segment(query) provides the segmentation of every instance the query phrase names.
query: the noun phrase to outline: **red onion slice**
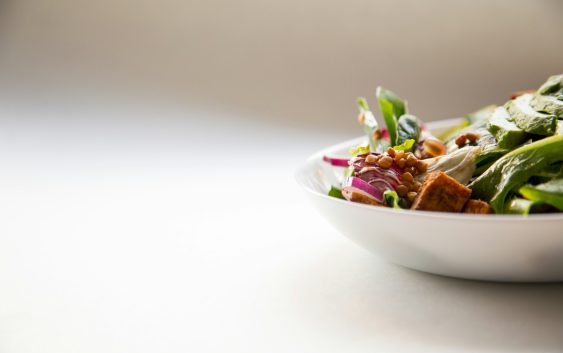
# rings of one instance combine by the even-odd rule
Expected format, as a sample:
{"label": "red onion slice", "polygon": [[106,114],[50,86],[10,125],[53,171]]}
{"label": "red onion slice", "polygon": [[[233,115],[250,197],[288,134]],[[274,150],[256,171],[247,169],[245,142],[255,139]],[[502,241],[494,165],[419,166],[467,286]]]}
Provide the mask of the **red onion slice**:
{"label": "red onion slice", "polygon": [[342,189],[342,193],[345,198],[350,201],[352,196],[353,192],[359,193],[367,197],[380,203],[383,203],[383,192],[385,191],[371,185],[365,181],[359,178],[355,177],[349,177],[344,181]]}
{"label": "red onion slice", "polygon": [[344,167],[348,167],[349,165],[349,159],[343,158],[333,157],[323,156],[323,161],[330,163],[333,166]]}

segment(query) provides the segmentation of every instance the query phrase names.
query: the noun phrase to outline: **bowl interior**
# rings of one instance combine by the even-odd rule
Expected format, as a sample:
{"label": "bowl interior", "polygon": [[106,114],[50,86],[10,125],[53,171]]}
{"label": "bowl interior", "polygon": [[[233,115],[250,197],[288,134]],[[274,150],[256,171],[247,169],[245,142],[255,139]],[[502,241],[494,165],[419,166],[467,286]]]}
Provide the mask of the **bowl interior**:
{"label": "bowl interior", "polygon": [[[344,202],[350,205],[350,207],[366,207],[376,212],[399,212],[408,213],[412,216],[417,217],[426,217],[476,219],[487,220],[485,221],[498,220],[504,218],[512,220],[537,220],[539,221],[543,219],[552,221],[554,219],[563,221],[563,213],[543,214],[535,214],[524,217],[520,215],[492,215],[469,214],[452,213],[402,210],[400,211],[384,207],[378,207],[350,202],[331,197],[327,195],[331,187],[340,185],[345,177],[344,174],[346,168],[342,167],[335,167],[323,161],[323,156],[342,157],[346,158],[349,157],[349,149],[367,141],[365,137],[358,137],[353,139],[339,143],[317,152],[311,156],[297,168],[295,175],[297,181],[304,189],[321,197],[325,197],[329,199],[333,202]],[[435,134],[439,134],[454,126],[459,124],[463,118],[455,118],[439,121],[427,123],[428,128]]]}

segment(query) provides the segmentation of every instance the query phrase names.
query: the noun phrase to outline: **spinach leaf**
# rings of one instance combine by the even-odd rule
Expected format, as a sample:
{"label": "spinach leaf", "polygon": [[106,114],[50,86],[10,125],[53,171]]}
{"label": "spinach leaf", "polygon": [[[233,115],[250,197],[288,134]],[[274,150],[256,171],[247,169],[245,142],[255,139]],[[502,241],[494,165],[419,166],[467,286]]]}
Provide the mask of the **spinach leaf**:
{"label": "spinach leaf", "polygon": [[526,185],[522,187],[518,190],[523,196],[532,201],[538,202],[542,202],[546,203],[555,207],[561,211],[563,211],[563,179],[555,179],[545,183],[537,185]]}
{"label": "spinach leaf", "polygon": [[528,134],[518,127],[514,122],[510,121],[510,116],[507,110],[503,107],[498,107],[491,116],[487,125],[487,129],[496,139],[498,147],[503,148],[512,148],[521,144],[528,139]]}
{"label": "spinach leaf", "polygon": [[533,177],[539,181],[533,184],[538,184],[546,182],[555,179],[563,178],[563,162],[559,162],[561,163],[556,163],[548,166],[535,174]]}
{"label": "spinach leaf", "polygon": [[563,100],[558,99],[555,97],[551,96],[537,95],[536,93],[530,102],[530,106],[537,111],[542,112],[549,114],[556,115],[559,119],[563,119]]}
{"label": "spinach leaf", "polygon": [[414,143],[418,142],[420,135],[421,130],[419,124],[418,120],[415,116],[406,114],[399,117],[397,124],[397,139],[396,144],[400,145],[404,144],[407,140],[414,140]]}
{"label": "spinach leaf", "polygon": [[562,94],[563,96],[563,74],[559,74],[561,75],[556,75],[549,77],[547,81],[538,89],[537,93],[541,95],[549,95],[558,97],[559,99],[563,99]]}
{"label": "spinach leaf", "polygon": [[475,160],[476,166],[473,176],[477,176],[481,174],[485,171],[497,160],[511,150],[500,148],[495,145],[487,145],[489,146],[483,147],[481,151]]}
{"label": "spinach leaf", "polygon": [[511,120],[520,128],[526,132],[532,134],[547,136],[553,135],[555,133],[557,125],[557,119],[555,115],[538,112],[529,105],[532,98],[532,94],[524,94],[508,102],[505,106],[510,115]]}
{"label": "spinach leaf", "polygon": [[551,164],[563,161],[563,135],[556,135],[520,147],[510,152],[498,160],[489,168],[468,186],[473,190],[472,197],[482,199],[489,202],[496,213],[502,213],[503,211],[507,196],[510,192],[518,188],[527,183],[530,177],[536,174],[547,166]]}
{"label": "spinach leaf", "polygon": [[404,101],[392,92],[382,87],[378,87],[376,91],[376,96],[390,136],[391,147],[397,145],[397,141],[398,137],[397,132],[397,123],[399,118],[407,112],[407,107]]}
{"label": "spinach leaf", "polygon": [[388,190],[384,192],[383,197],[384,195],[385,204],[389,207],[391,207],[397,209],[402,209],[399,205],[399,197],[397,193],[392,190]]}

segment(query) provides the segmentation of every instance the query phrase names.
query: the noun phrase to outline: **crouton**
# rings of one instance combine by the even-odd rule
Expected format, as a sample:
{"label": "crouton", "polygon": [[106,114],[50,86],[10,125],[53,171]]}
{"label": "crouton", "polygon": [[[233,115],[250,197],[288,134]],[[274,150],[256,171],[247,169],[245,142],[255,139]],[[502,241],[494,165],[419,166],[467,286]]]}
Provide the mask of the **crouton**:
{"label": "crouton", "polygon": [[463,213],[482,214],[489,214],[493,213],[491,206],[486,202],[485,201],[469,199],[465,204],[462,211]]}
{"label": "crouton", "polygon": [[428,174],[425,179],[411,207],[414,210],[438,211],[445,212],[458,212],[462,211],[464,205],[471,195],[471,190],[453,178],[441,171],[437,171]]}

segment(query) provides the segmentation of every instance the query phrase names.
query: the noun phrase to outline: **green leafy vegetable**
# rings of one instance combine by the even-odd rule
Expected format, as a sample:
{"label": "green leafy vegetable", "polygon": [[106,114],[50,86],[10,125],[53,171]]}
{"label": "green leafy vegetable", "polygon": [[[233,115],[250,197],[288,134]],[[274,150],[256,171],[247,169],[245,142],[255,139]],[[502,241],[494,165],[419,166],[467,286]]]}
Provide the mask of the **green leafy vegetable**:
{"label": "green leafy vegetable", "polygon": [[476,159],[476,163],[477,167],[479,167],[487,164],[491,164],[498,159],[510,151],[509,149],[501,148],[496,145],[487,145],[485,148],[484,146]]}
{"label": "green leafy vegetable", "polygon": [[333,197],[341,199],[345,199],[342,194],[342,193],[340,189],[333,186],[331,186],[331,188],[328,193],[328,195]]}
{"label": "green leafy vegetable", "polygon": [[418,120],[415,116],[406,114],[401,116],[400,116],[397,122],[397,140],[396,144],[400,145],[404,144],[407,140],[413,140],[415,144],[419,139],[421,130],[419,124]]}
{"label": "green leafy vegetable", "polygon": [[549,77],[547,81],[538,89],[537,93],[541,95],[549,95],[553,96],[560,98],[563,93],[563,74],[559,74],[561,75],[556,75]]}
{"label": "green leafy vegetable", "polygon": [[352,157],[357,157],[355,156],[366,154],[370,152],[370,145],[360,145],[358,146],[350,149],[349,152]]}
{"label": "green leafy vegetable", "polygon": [[555,179],[545,183],[537,185],[525,185],[519,189],[519,193],[528,199],[532,201],[539,202],[543,202],[553,206],[563,211],[563,179]]}
{"label": "green leafy vegetable", "polygon": [[530,102],[531,107],[535,109],[536,111],[543,112],[548,114],[555,115],[559,118],[563,118],[563,100],[557,99],[556,97],[550,96],[539,95],[535,95]]}
{"label": "green leafy vegetable", "polygon": [[530,105],[530,102],[532,98],[532,94],[524,94],[508,102],[505,106],[510,115],[510,119],[520,128],[526,132],[533,134],[545,136],[549,136],[554,134],[556,130],[557,122],[556,116],[535,111]]}
{"label": "green leafy vegetable", "polygon": [[563,162],[559,162],[561,163],[556,163],[548,166],[540,171],[534,174],[534,179],[538,180],[534,184],[544,183],[553,179],[563,178]]}
{"label": "green leafy vegetable", "polygon": [[530,177],[536,174],[547,166],[551,164],[563,161],[563,135],[558,135],[549,137],[515,149],[498,160],[480,176],[468,186],[473,190],[472,197],[482,199],[489,202],[496,213],[502,213],[505,205],[506,199],[509,193],[527,183]]}
{"label": "green leafy vegetable", "polygon": [[513,122],[509,120],[510,116],[507,110],[503,107],[498,107],[491,116],[487,125],[487,129],[496,139],[498,147],[503,148],[512,148],[521,144],[528,139],[528,134],[521,129]]}
{"label": "green leafy vegetable", "polygon": [[385,203],[388,207],[391,207],[397,209],[401,209],[401,208],[398,203],[399,201],[399,197],[397,193],[395,191],[391,190],[386,190],[383,195]]}
{"label": "green leafy vegetable", "polygon": [[404,151],[406,152],[411,151],[415,143],[415,141],[414,139],[410,139],[408,140],[407,140],[403,143],[400,145],[394,146],[393,149],[398,150]]}
{"label": "green leafy vegetable", "polygon": [[397,145],[397,141],[398,137],[397,132],[397,127],[398,119],[407,112],[407,107],[405,102],[392,92],[382,87],[377,87],[376,94],[380,108],[390,135],[390,141],[392,146]]}

